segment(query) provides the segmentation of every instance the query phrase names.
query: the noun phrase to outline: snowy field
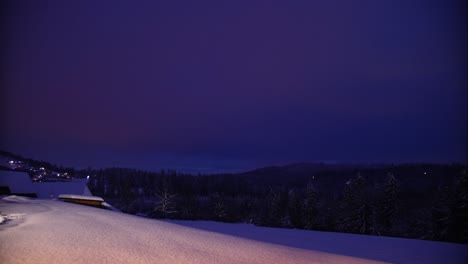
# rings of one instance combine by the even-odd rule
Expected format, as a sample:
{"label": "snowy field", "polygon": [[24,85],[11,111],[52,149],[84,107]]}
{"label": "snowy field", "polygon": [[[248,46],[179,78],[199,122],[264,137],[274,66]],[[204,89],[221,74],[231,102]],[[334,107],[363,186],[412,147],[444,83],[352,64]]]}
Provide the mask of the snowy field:
{"label": "snowy field", "polygon": [[409,239],[360,235],[327,232],[309,231],[304,230],[260,227],[248,224],[233,224],[205,221],[188,221],[170,220],[169,222],[189,227],[260,241],[297,248],[317,251],[393,263],[468,263],[468,245]]}
{"label": "snowy field", "polygon": [[175,263],[372,263],[384,262],[403,263],[466,263],[468,256],[466,245],[402,239],[307,231],[266,228],[243,224],[227,224],[199,221],[160,221],[133,216],[111,211],[50,200],[38,200],[11,196],[0,199],[0,212],[4,221],[0,226],[0,263]]}

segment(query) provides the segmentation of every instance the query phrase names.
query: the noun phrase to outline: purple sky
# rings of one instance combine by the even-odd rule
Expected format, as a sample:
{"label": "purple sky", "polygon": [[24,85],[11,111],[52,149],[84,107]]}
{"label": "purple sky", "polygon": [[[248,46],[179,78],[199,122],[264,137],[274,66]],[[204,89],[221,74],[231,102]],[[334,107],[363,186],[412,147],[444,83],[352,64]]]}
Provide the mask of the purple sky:
{"label": "purple sky", "polygon": [[0,95],[2,128],[0,149],[69,166],[121,166],[147,169],[174,168],[189,171],[243,170],[260,166],[310,161],[366,162],[465,161],[467,141],[466,10],[465,1],[398,0],[388,1],[171,1],[31,1],[7,1],[2,10],[2,31]]}

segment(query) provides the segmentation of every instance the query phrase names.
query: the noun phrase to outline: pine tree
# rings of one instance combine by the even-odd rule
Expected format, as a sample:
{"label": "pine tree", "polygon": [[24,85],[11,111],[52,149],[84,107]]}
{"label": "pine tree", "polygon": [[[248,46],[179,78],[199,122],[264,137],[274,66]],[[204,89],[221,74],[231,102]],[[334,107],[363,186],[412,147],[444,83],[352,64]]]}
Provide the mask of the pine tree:
{"label": "pine tree", "polygon": [[225,221],[227,216],[224,200],[222,198],[219,193],[215,193],[211,198],[212,206],[212,211],[214,215],[215,220],[220,221]]}
{"label": "pine tree", "polygon": [[305,196],[303,201],[302,208],[304,227],[306,229],[312,229],[317,228],[318,222],[318,194],[312,181],[310,181],[307,185],[305,193]]}
{"label": "pine tree", "polygon": [[359,173],[356,178],[349,180],[346,184],[340,209],[340,215],[338,222],[338,227],[339,231],[364,234],[369,234],[374,233],[372,219],[372,210],[368,196],[368,193],[366,189],[366,181]]}
{"label": "pine tree", "polygon": [[453,242],[464,243],[468,243],[468,176],[465,168],[458,176],[455,181],[454,195],[452,209],[451,217],[449,222],[448,235],[448,240]]}
{"label": "pine tree", "polygon": [[380,204],[379,216],[382,228],[383,228],[382,233],[385,234],[392,234],[392,229],[394,228],[395,220],[397,214],[398,208],[399,186],[398,181],[392,173],[389,173],[385,182],[383,192],[383,199]]}
{"label": "pine tree", "polygon": [[437,193],[436,199],[433,205],[431,210],[432,226],[432,232],[433,236],[432,239],[442,241],[447,239],[449,235],[449,228],[451,223],[452,213],[451,207],[452,201],[452,197],[451,192],[448,186],[443,186],[445,187],[440,187]]}
{"label": "pine tree", "polygon": [[283,217],[281,205],[281,196],[279,192],[272,189],[271,188],[266,198],[266,207],[261,221],[262,225],[278,227],[282,225]]}
{"label": "pine tree", "polygon": [[290,189],[288,192],[288,212],[290,223],[293,227],[298,228],[303,228],[303,224],[301,214],[302,211],[301,204],[294,189]]}

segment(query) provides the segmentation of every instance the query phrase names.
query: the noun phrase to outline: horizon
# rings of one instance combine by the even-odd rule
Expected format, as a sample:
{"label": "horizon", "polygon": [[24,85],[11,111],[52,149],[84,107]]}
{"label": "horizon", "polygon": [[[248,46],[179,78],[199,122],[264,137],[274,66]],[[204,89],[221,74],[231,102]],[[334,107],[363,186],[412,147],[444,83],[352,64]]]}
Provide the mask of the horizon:
{"label": "horizon", "polygon": [[229,170],[225,170],[209,168],[178,167],[150,167],[146,168],[142,167],[122,166],[117,165],[105,166],[69,166],[47,160],[36,159],[32,157],[25,156],[19,153],[12,152],[5,150],[0,150],[9,154],[22,157],[24,159],[28,159],[50,163],[51,165],[78,170],[84,170],[89,169],[93,170],[108,169],[134,169],[138,171],[144,171],[152,173],[157,173],[161,171],[174,171],[178,173],[193,175],[201,174],[202,175],[231,174],[239,174],[246,173],[258,170],[273,168],[282,168],[292,166],[311,166],[315,165],[324,166],[371,166],[383,166],[394,167],[410,165],[456,165],[467,166],[466,162],[434,162],[424,161],[402,162],[372,162],[358,161],[350,162],[328,161],[301,161],[279,164],[266,164],[262,166],[247,168],[238,168]]}

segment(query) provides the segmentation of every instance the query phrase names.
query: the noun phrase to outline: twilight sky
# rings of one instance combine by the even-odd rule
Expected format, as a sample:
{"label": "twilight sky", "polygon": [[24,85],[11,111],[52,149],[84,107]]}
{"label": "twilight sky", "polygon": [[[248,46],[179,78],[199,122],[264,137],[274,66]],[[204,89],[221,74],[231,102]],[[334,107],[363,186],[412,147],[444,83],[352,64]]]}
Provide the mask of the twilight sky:
{"label": "twilight sky", "polygon": [[363,162],[464,162],[467,157],[467,95],[466,10],[465,1],[456,0],[270,1],[101,1],[8,1],[2,8],[0,103],[1,130],[0,149],[67,166],[84,167],[120,166],[147,169],[173,168],[192,172],[237,171],[261,166],[312,161]]}

